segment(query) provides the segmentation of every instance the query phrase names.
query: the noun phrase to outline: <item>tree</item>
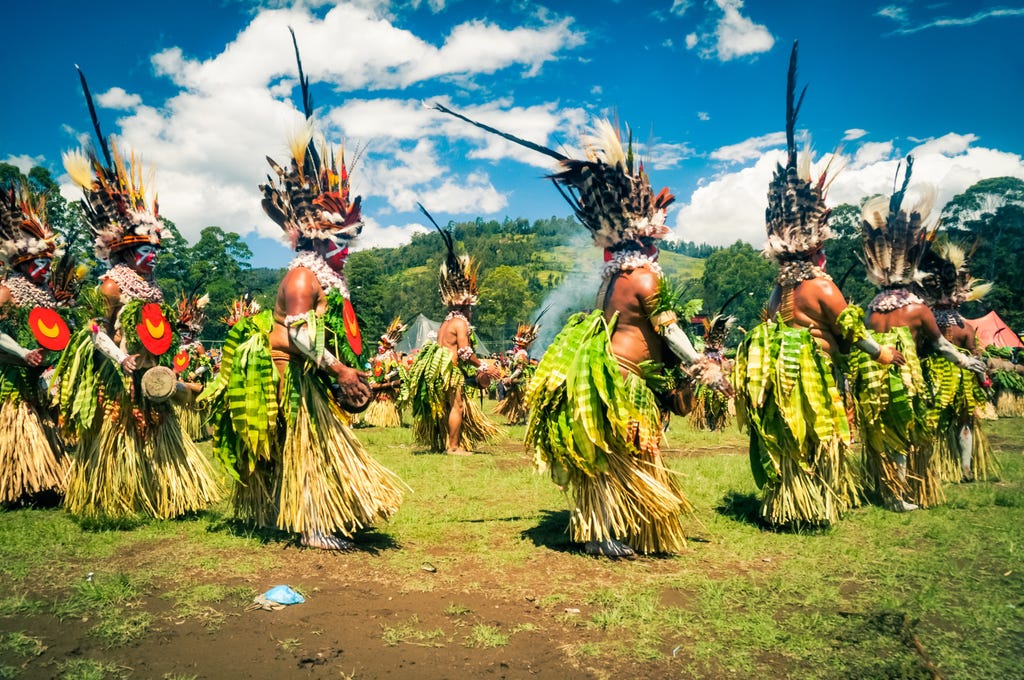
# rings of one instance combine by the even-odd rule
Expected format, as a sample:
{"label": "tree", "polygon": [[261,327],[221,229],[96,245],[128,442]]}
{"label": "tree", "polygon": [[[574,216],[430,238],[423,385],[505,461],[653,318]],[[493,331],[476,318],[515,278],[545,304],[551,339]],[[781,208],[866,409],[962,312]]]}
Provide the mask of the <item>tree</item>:
{"label": "tree", "polygon": [[834,235],[826,244],[827,270],[841,290],[848,302],[865,307],[879,291],[867,280],[866,270],[861,260],[863,248],[860,232],[861,208],[850,204],[841,204],[832,211],[829,223]]}
{"label": "tree", "polygon": [[738,241],[732,245],[714,253],[707,258],[701,282],[703,289],[705,313],[712,315],[718,312],[721,306],[735,294],[739,294],[724,312],[736,317],[738,325],[749,330],[760,322],[762,310],[772,291],[777,271],[776,265],[765,258],[748,243]]}
{"label": "tree", "polygon": [[526,281],[517,269],[506,265],[502,265],[493,269],[484,277],[479,286],[480,304],[474,318],[482,338],[487,342],[494,342],[502,345],[510,343],[518,323],[528,321],[534,309],[534,302],[528,291]]}

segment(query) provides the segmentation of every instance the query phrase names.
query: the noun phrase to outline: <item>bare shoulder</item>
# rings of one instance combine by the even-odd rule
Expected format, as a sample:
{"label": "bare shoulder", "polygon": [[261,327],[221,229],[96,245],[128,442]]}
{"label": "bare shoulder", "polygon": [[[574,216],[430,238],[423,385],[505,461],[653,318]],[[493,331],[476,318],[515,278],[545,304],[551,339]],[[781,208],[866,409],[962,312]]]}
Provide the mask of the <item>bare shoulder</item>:
{"label": "bare shoulder", "polygon": [[631,271],[627,279],[635,292],[642,297],[648,297],[656,293],[660,287],[661,276],[647,267],[641,267]]}
{"label": "bare shoulder", "polygon": [[99,288],[101,295],[108,299],[115,300],[120,298],[121,292],[120,286],[111,278],[104,278]]}
{"label": "bare shoulder", "polygon": [[4,285],[0,285],[0,305],[4,305],[12,300],[9,288]]}

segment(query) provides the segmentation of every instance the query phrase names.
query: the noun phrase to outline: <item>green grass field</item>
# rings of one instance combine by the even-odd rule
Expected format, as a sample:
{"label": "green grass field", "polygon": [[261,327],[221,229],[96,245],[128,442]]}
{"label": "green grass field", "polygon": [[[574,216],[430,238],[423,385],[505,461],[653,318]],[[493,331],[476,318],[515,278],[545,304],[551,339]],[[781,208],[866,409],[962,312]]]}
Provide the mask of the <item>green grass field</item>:
{"label": "green grass field", "polygon": [[[646,669],[647,677],[1022,678],[1024,633],[1024,435],[1019,418],[984,423],[1002,464],[1000,480],[948,486],[945,506],[900,515],[870,506],[854,511],[832,530],[802,533],[768,531],[756,523],[756,491],[748,468],[745,437],[732,428],[723,433],[694,432],[677,419],[668,433],[667,455],[696,511],[686,522],[691,539],[681,555],[616,562],[582,556],[567,542],[567,501],[549,480],[532,472],[530,456],[521,447],[522,427],[507,428],[508,437],[469,459],[426,454],[413,444],[410,430],[356,430],[369,449],[412,487],[402,508],[389,524],[358,536],[360,562],[377,587],[400,593],[445,591],[535,602],[553,632],[573,631],[562,646],[567,663],[614,669],[619,662]],[[87,636],[114,650],[146,639],[168,619],[199,621],[213,629],[246,604],[254,592],[237,584],[265,571],[286,569],[296,554],[291,536],[245,529],[230,520],[226,505],[180,521],[142,522],[130,529],[84,528],[58,509],[8,508],[0,514],[0,608],[6,632],[0,639],[0,677],[32,677],[33,659],[45,657],[45,643],[31,628],[42,615],[86,622]],[[446,644],[437,629],[407,621],[380,630],[380,646]],[[499,647],[538,624],[501,629],[481,622],[467,631],[463,646],[477,650]],[[105,659],[84,670],[71,664],[60,677],[137,677]],[[470,610],[454,596],[440,614],[457,620]],[[582,610],[582,617],[566,614],[571,606]]]}

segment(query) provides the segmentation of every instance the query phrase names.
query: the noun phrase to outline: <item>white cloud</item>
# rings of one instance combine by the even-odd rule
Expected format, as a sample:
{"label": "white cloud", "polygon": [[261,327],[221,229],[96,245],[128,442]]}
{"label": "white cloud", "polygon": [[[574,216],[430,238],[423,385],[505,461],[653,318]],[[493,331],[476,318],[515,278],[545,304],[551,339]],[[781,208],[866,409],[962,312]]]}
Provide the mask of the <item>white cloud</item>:
{"label": "white cloud", "polygon": [[[1006,8],[1000,7],[982,10],[971,15],[960,17],[954,17],[942,16],[920,20],[918,23],[912,24],[907,8],[903,6],[891,5],[882,8],[876,12],[876,16],[880,16],[894,21],[900,25],[894,32],[898,34],[907,35],[915,33],[931,28],[954,28],[968,26],[972,26],[985,20],[1024,16],[1024,8]],[[942,5],[936,5],[926,8],[931,9]]]}
{"label": "white cloud", "polygon": [[697,114],[698,119],[705,122],[710,120],[710,114],[706,112],[702,111],[698,111]]}
{"label": "white cloud", "polygon": [[765,149],[785,143],[785,132],[776,132],[752,138],[736,144],[721,147],[710,154],[711,159],[728,162],[739,163],[755,159],[763,155]]}
{"label": "white cloud", "polygon": [[43,156],[30,156],[26,154],[10,155],[5,159],[2,162],[15,166],[22,174],[27,175],[34,166],[43,166],[45,160]]}
{"label": "white cloud", "polygon": [[[449,155],[445,140],[483,140],[485,133],[449,117],[422,109],[422,85],[455,79],[470,86],[474,77],[512,67],[524,78],[537,74],[544,64],[585,40],[568,19],[533,18],[530,25],[505,29],[487,20],[472,20],[452,27],[441,45],[434,45],[388,19],[388,3],[367,2],[338,4],[314,16],[307,1],[290,8],[259,9],[235,38],[209,59],[196,59],[178,47],[167,48],[150,58],[156,76],[168,78],[179,90],[165,101],[149,102],[116,86],[96,99],[103,107],[128,110],[118,119],[120,144],[142,152],[144,164],[155,166],[161,211],[176,223],[186,237],[194,240],[204,226],[215,225],[244,234],[253,231],[276,238],[280,231],[261,211],[257,186],[270,170],[265,155],[285,163],[288,139],[302,124],[303,116],[292,101],[298,94],[294,53],[287,27],[295,28],[306,74],[318,95],[325,91],[322,82],[350,94],[315,101],[318,124],[332,142],[345,138],[350,162],[358,148],[366,147],[353,174],[353,191],[363,195],[367,217],[415,209],[415,201],[428,196],[437,212],[493,212],[507,206],[507,199],[482,172],[461,176],[441,160]],[[554,131],[582,118],[583,111],[560,112],[554,103],[517,108],[503,101],[504,111],[493,105],[472,110],[471,115],[493,112],[495,124],[545,143]],[[491,137],[472,151],[471,158],[531,157],[529,162],[543,164],[544,157]],[[405,88],[418,85],[418,93],[406,98],[372,98],[372,90]],[[387,240],[409,234],[410,224],[383,225]],[[431,10],[443,9],[443,1],[429,0]],[[62,188],[70,198],[80,196],[74,189]],[[360,241],[375,240],[367,228]]]}
{"label": "white cloud", "polygon": [[[772,149],[758,157],[753,165],[713,177],[693,192],[688,201],[679,208],[675,231],[678,239],[727,246],[739,239],[760,248],[765,239],[764,212],[767,205],[767,188],[777,163],[784,162],[784,150]],[[926,140],[911,150],[915,160],[912,183],[929,182],[937,187],[936,206],[940,208],[952,198],[982,179],[1001,176],[1012,176],[1024,179],[1024,160],[1019,154],[972,146],[976,136],[951,133],[932,140]],[[867,143],[855,151],[853,159],[844,158],[847,167],[839,172],[828,193],[829,206],[844,203],[858,204],[866,196],[891,193],[897,166],[904,159],[895,152],[895,143],[891,142]],[[817,158],[813,174],[820,171],[826,158]],[[748,144],[752,149],[762,146],[762,137]]]}
{"label": "white cloud", "polygon": [[704,59],[718,59],[722,62],[770,51],[776,41],[766,26],[756,23],[741,13],[744,4],[742,0],[714,0],[714,4],[721,13],[715,20],[713,29],[704,28],[701,33],[692,33],[686,36],[687,49],[693,49],[699,46],[698,55]]}
{"label": "white cloud", "polygon": [[641,150],[643,159],[655,170],[663,170],[677,167],[682,161],[695,155],[694,149],[688,143],[656,143],[651,145],[644,145]]}
{"label": "white cloud", "polygon": [[673,0],[670,10],[671,13],[677,16],[682,17],[692,5],[692,0]]}
{"label": "white cloud", "polygon": [[868,131],[861,129],[857,128],[853,128],[845,131],[843,138],[842,137],[843,141],[850,141],[858,139],[866,135]]}
{"label": "white cloud", "polygon": [[101,94],[96,97],[96,103],[103,107],[123,110],[132,109],[138,106],[142,103],[142,99],[139,95],[126,92],[122,87],[113,87],[106,92]]}

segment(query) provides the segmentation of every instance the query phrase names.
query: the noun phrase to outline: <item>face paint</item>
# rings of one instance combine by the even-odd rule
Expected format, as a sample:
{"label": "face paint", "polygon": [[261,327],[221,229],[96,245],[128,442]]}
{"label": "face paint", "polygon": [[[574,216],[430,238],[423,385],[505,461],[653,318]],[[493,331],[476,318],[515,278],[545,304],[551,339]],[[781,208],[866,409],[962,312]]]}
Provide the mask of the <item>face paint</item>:
{"label": "face paint", "polygon": [[155,267],[158,248],[152,245],[140,245],[135,248],[134,268],[141,273],[151,273]]}
{"label": "face paint", "polygon": [[825,270],[827,257],[823,248],[816,253],[812,257],[812,263],[817,266],[823,270]]}
{"label": "face paint", "polygon": [[27,264],[27,278],[33,283],[38,284],[45,283],[49,280],[51,272],[50,269],[52,261],[48,258],[36,258]]}
{"label": "face paint", "polygon": [[341,247],[338,243],[331,241],[329,244],[328,249],[324,254],[324,259],[331,268],[338,272],[342,270],[349,251],[347,247]]}

